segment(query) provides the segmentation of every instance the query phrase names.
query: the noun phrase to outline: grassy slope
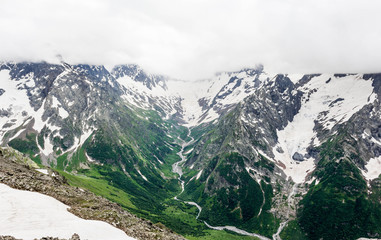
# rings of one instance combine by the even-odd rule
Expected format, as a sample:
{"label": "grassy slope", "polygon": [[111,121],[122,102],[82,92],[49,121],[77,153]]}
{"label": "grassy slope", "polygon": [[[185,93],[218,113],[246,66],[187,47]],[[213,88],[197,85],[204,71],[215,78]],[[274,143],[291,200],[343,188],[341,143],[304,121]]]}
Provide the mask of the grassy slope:
{"label": "grassy slope", "polygon": [[[215,157],[204,170],[202,174],[198,180],[194,179],[188,183],[184,192],[179,198],[194,201],[200,204],[203,208],[200,218],[206,221],[212,225],[232,225],[246,230],[250,232],[255,232],[270,237],[275,232],[279,222],[267,211],[271,209],[272,186],[262,181],[261,184],[262,188],[265,192],[266,201],[261,214],[258,218],[257,216],[263,201],[263,196],[258,183],[252,179],[244,168],[244,158],[236,153],[232,153]],[[229,186],[215,188],[214,181],[227,183]],[[231,174],[232,165],[242,169]]]}
{"label": "grassy slope", "polygon": [[155,223],[162,223],[176,232],[183,235],[187,238],[192,239],[257,239],[250,237],[246,237],[225,231],[210,230],[200,221],[195,218],[198,212],[197,208],[186,204],[182,202],[174,200],[172,196],[165,198],[162,203],[159,209],[154,209],[154,210],[146,208],[136,200],[136,196],[126,193],[124,190],[114,186],[109,181],[105,179],[103,175],[97,172],[95,168],[82,174],[76,175],[61,171],[59,172],[66,177],[71,185],[90,190],[96,194],[103,196],[110,200],[119,204],[124,208],[144,218],[149,219]]}
{"label": "grassy slope", "polygon": [[281,239],[284,240],[306,240],[308,239],[306,235],[300,227],[299,223],[295,220],[291,220],[293,221],[289,221],[287,225],[283,230],[280,235]]}

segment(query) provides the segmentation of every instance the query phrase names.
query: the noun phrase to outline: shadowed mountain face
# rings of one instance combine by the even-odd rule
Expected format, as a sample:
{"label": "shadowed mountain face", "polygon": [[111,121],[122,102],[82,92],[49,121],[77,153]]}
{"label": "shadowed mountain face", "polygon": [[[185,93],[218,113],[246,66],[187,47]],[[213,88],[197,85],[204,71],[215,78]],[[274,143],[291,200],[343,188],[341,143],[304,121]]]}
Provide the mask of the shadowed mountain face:
{"label": "shadowed mountain face", "polygon": [[[301,75],[267,74],[263,67],[219,74],[213,78],[201,81],[189,82],[148,74],[137,65],[119,65],[110,70],[100,66],[36,63],[5,63],[0,66],[0,133],[3,146],[10,146],[30,156],[35,162],[72,173],[103,181],[129,195],[132,204],[126,208],[156,221],[160,221],[183,234],[197,235],[194,231],[207,228],[199,221],[193,225],[188,222],[174,221],[171,206],[181,203],[171,200],[181,189],[171,165],[181,160],[177,154],[183,142],[188,142],[182,153],[187,158],[182,166],[184,190],[177,198],[199,204],[202,208],[199,218],[214,226],[233,226],[274,239],[356,239],[361,237],[376,238],[381,236],[380,184],[381,158],[380,74],[325,74]],[[111,198],[111,194],[92,189]],[[77,185],[86,180],[76,180]]]}

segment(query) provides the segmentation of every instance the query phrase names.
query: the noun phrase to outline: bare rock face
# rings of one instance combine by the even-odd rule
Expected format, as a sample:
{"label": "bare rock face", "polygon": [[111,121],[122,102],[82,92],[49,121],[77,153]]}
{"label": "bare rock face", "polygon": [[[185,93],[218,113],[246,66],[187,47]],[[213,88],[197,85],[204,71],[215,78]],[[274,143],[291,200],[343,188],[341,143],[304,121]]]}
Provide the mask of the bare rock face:
{"label": "bare rock face", "polygon": [[[8,185],[13,188],[37,192],[42,193],[55,198],[65,204],[70,206],[69,211],[79,217],[91,220],[99,220],[104,221],[124,231],[129,236],[139,239],[170,239],[175,240],[184,238],[160,224],[154,224],[147,220],[139,218],[125,210],[119,205],[85,190],[74,187],[68,185],[66,179],[57,172],[49,170],[49,174],[46,175],[37,171],[26,163],[22,163],[18,157],[8,157],[0,156],[0,182]],[[16,239],[9,236],[1,236],[0,240],[11,240]],[[70,240],[80,240],[79,236],[75,233]],[[44,240],[55,240],[59,238],[44,238]]]}

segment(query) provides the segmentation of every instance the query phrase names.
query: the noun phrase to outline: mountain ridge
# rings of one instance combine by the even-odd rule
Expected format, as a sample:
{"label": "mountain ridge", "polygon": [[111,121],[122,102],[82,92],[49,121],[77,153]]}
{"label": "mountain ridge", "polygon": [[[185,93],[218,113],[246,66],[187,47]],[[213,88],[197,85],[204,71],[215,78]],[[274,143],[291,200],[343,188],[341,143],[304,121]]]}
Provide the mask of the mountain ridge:
{"label": "mountain ridge", "polygon": [[[195,140],[185,148],[186,161],[183,166],[185,188],[179,199],[195,202],[203,208],[199,218],[215,226],[231,225],[275,239],[307,239],[355,239],[361,237],[377,237],[381,234],[376,220],[381,218],[376,206],[380,206],[378,184],[381,163],[380,106],[381,74],[314,74],[304,75],[270,74],[265,72],[263,66],[234,72],[220,73],[211,79],[193,82],[185,82],[147,73],[137,65],[121,65],[109,70],[102,66],[36,63],[1,64],[0,79],[1,97],[3,103],[0,107],[2,144],[11,146],[29,155],[37,162],[70,172],[103,179],[133,196],[133,205],[144,207],[136,212],[155,211],[155,216],[162,214],[174,204],[170,200],[180,189],[176,174],[171,172],[173,164],[181,159],[176,155],[181,149],[181,141]],[[309,217],[315,209],[334,214],[333,206],[340,211],[345,208],[352,225],[363,226],[355,231],[340,217],[330,219],[330,224],[339,227],[333,228],[323,224],[318,228]],[[166,218],[171,227],[195,234],[188,222],[181,226]],[[366,211],[372,216],[368,227],[361,225],[354,216],[361,220]],[[321,198],[321,205],[310,205]],[[158,192],[156,197],[149,196],[152,191]],[[315,213],[320,221],[325,216]],[[336,201],[329,205],[330,197]],[[348,180],[350,185],[342,184]]]}

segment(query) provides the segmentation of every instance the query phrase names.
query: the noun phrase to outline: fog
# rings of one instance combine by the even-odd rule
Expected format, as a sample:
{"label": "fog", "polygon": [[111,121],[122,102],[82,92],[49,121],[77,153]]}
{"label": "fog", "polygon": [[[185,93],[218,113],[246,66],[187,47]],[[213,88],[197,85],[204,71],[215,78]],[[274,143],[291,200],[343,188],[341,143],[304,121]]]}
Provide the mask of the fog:
{"label": "fog", "polygon": [[0,5],[0,59],[8,61],[39,61],[58,62],[57,55],[61,55],[65,62],[74,64],[78,63],[101,64],[109,66],[127,63],[136,63],[151,72],[189,80],[209,77],[220,71],[232,71],[263,64],[266,70],[270,72],[294,73],[381,72],[381,13],[381,1],[375,0],[348,1],[316,0],[237,0],[233,1],[223,0],[139,0],[135,1],[101,0],[62,0],[58,1],[46,0],[1,0]]}

